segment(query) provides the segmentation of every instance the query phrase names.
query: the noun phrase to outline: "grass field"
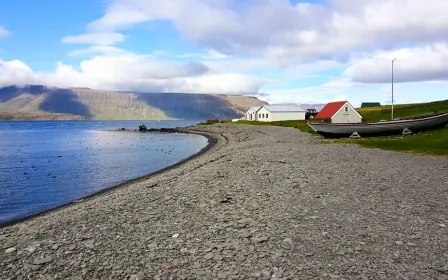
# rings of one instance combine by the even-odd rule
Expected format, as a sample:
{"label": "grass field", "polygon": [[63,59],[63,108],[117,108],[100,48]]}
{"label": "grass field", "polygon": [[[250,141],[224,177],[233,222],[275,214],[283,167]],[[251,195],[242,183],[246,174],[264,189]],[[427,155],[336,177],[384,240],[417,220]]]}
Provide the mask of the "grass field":
{"label": "grass field", "polygon": [[[379,148],[404,152],[431,154],[434,155],[448,155],[448,126],[443,129],[430,131],[404,137],[400,136],[353,139],[343,139],[335,140],[336,143],[352,143],[359,144],[366,147]],[[394,117],[401,117],[425,114],[433,113],[434,111],[443,112],[448,112],[448,100],[415,104],[402,104],[394,106]],[[359,108],[357,110],[364,118],[364,120],[372,121],[387,120],[391,120],[391,106],[377,106],[379,107]]]}
{"label": "grass field", "polygon": [[[402,117],[433,113],[434,111],[443,112],[448,112],[448,99],[443,101],[439,101],[427,103],[405,104],[399,104],[394,106],[394,118],[398,118]],[[364,121],[370,121],[391,120],[391,108],[390,104],[385,106],[358,108],[357,110],[363,117]]]}
{"label": "grass field", "polygon": [[[345,144],[349,143],[358,144],[366,147],[379,148],[404,152],[429,154],[434,155],[448,155],[448,126],[443,129],[424,132],[417,134],[406,136],[376,137],[372,138],[350,139],[342,139],[334,140],[327,143],[341,143]],[[448,112],[448,100],[440,101],[427,103],[409,104],[399,104],[394,106],[394,117],[398,118],[402,117],[434,113],[434,111],[443,112]],[[370,121],[391,120],[391,105],[385,106],[363,108],[358,108],[357,111],[363,116],[364,120]],[[263,125],[269,125],[298,128],[302,131],[317,135],[307,124],[306,121],[286,121],[268,122],[246,121],[242,120],[237,122],[228,122],[238,124]]]}
{"label": "grass field", "polygon": [[424,132],[417,134],[406,136],[377,137],[373,138],[349,139],[342,139],[334,140],[333,143],[350,144],[358,144],[365,147],[377,148],[413,153],[420,153],[434,155],[444,155],[448,156],[448,126],[442,129]]}

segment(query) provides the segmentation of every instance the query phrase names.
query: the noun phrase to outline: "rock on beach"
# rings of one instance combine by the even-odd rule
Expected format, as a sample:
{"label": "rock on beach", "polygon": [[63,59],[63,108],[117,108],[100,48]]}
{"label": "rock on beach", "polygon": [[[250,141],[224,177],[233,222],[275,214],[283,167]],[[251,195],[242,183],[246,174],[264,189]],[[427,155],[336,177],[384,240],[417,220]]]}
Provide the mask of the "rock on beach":
{"label": "rock on beach", "polygon": [[407,154],[348,145],[322,144],[322,139],[292,128],[215,124],[185,128],[192,133],[204,133],[216,139],[216,144],[205,153],[177,167],[58,210],[0,229],[0,271],[1,279],[448,279],[448,235],[447,180],[448,158]]}

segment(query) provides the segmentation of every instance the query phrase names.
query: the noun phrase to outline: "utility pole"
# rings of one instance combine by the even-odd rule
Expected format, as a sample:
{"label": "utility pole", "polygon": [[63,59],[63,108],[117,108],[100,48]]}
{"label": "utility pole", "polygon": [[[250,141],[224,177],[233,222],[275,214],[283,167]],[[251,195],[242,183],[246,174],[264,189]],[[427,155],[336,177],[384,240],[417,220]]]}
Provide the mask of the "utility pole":
{"label": "utility pole", "polygon": [[393,121],[394,119],[394,63],[396,60],[396,59],[395,57],[392,61],[392,92],[391,90],[392,96],[392,104],[391,115]]}

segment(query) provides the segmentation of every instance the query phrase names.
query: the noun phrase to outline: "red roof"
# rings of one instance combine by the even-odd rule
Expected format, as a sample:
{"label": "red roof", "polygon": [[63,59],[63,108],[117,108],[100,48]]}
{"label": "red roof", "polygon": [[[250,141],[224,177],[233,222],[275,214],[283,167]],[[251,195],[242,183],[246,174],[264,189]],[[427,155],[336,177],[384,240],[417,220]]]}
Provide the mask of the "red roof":
{"label": "red roof", "polygon": [[345,105],[348,102],[346,101],[339,101],[337,102],[331,102],[326,105],[315,117],[317,119],[329,119],[333,117],[341,107]]}

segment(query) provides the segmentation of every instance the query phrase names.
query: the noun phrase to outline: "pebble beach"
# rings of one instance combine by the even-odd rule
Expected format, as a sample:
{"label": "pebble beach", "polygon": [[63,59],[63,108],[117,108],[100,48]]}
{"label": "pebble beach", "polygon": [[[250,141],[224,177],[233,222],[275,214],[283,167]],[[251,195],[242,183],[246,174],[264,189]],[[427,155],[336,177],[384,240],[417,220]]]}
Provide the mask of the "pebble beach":
{"label": "pebble beach", "polygon": [[280,127],[214,124],[209,126],[193,126],[185,129],[190,132],[206,135],[214,142],[203,153],[174,167],[76,203],[0,229],[0,279],[308,279],[448,279],[448,158],[363,148],[353,145],[332,144],[297,129]]}

